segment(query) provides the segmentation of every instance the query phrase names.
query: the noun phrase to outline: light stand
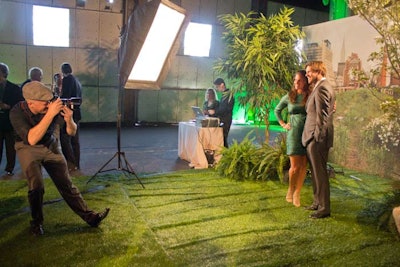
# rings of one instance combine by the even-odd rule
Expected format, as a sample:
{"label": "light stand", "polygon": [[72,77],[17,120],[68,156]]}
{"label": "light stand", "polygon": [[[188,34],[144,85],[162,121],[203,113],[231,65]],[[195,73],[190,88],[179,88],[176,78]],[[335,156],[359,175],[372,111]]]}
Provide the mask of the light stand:
{"label": "light stand", "polygon": [[[125,154],[126,153],[121,151],[121,118],[122,96],[122,90],[125,90],[124,89],[120,84],[118,99],[118,104],[117,127],[117,152],[98,170],[87,182],[87,184],[93,179],[100,173],[112,171],[121,171],[125,174],[128,174],[128,176],[135,176],[138,181],[142,186],[144,188],[145,188],[143,184],[139,178],[134,171],[132,166],[129,163],[126,158]],[[118,163],[117,168],[113,168],[104,170],[104,169],[114,158],[118,158]]]}
{"label": "light stand", "polygon": [[[126,159],[125,154],[120,148],[121,111],[122,107],[122,93],[124,89],[161,89],[162,82],[166,77],[172,59],[179,47],[179,38],[189,22],[189,20],[185,10],[167,0],[153,0],[144,2],[140,4],[135,0],[135,5],[126,25],[121,29],[121,41],[118,53],[119,72],[118,119],[117,117],[118,150],[111,159],[106,162],[88,181],[89,183],[98,173],[115,170],[122,171],[128,174],[134,175],[138,180],[144,189],[144,186]],[[103,170],[116,156],[118,159],[118,168]]]}

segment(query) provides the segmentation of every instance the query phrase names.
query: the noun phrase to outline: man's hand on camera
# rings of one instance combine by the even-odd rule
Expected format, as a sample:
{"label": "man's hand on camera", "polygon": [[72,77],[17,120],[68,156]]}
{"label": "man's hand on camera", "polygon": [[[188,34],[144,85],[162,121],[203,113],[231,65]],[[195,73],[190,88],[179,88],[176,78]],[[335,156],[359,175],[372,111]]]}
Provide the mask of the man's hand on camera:
{"label": "man's hand on camera", "polygon": [[65,121],[68,122],[72,120],[73,112],[67,105],[63,105],[62,107],[61,114],[64,118]]}
{"label": "man's hand on camera", "polygon": [[56,99],[52,101],[48,104],[48,109],[47,113],[53,117],[54,117],[60,113],[63,109],[64,106],[62,102],[58,97],[57,99]]}

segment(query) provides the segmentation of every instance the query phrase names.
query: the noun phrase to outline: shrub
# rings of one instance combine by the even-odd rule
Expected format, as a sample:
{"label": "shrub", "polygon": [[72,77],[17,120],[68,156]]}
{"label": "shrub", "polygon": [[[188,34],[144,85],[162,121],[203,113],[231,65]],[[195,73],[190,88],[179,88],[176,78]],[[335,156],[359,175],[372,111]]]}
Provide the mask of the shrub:
{"label": "shrub", "polygon": [[238,143],[235,139],[232,145],[228,148],[223,148],[221,152],[222,156],[221,159],[216,166],[216,170],[223,176],[231,178],[237,180],[247,180],[251,179],[251,172],[256,164],[256,156],[255,158],[257,148],[253,143],[254,139],[249,139],[249,133],[245,137],[241,143]]}
{"label": "shrub", "polygon": [[235,139],[233,145],[229,148],[225,148],[221,151],[222,157],[216,166],[216,170],[223,176],[238,180],[274,180],[279,179],[282,183],[284,180],[284,172],[289,169],[289,158],[286,154],[286,139],[284,135],[281,135],[276,141],[274,146],[272,146],[267,143],[262,144],[261,147],[257,147],[254,143],[254,139],[249,140],[248,136],[250,132],[243,140],[240,144]]}

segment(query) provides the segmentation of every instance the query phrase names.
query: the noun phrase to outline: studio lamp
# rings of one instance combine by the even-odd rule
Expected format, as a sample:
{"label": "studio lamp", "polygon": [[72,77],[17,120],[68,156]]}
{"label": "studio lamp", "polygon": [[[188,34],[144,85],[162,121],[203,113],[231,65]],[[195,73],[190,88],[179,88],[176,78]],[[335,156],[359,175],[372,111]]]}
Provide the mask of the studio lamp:
{"label": "studio lamp", "polygon": [[[172,58],[176,53],[179,46],[178,44],[181,33],[187,26],[188,20],[184,9],[166,0],[148,0],[146,3],[135,6],[133,12],[129,17],[128,22],[123,28],[121,34],[121,44],[118,52],[119,76],[118,110],[117,123],[117,151],[112,158],[107,161],[87,182],[88,183],[100,173],[109,171],[120,170],[127,174],[135,176],[144,189],[144,185],[136,174],[126,158],[125,153],[121,151],[121,114],[124,89],[160,89],[161,85],[167,74]],[[117,168],[105,169],[114,158],[118,158],[118,163]]]}
{"label": "studio lamp", "polygon": [[188,22],[188,18],[184,9],[166,0],[152,0],[136,6],[130,17],[121,37],[121,44],[119,54],[120,78],[120,84],[126,89],[160,89],[163,82],[167,75],[171,62],[179,47],[180,36],[187,26]]}

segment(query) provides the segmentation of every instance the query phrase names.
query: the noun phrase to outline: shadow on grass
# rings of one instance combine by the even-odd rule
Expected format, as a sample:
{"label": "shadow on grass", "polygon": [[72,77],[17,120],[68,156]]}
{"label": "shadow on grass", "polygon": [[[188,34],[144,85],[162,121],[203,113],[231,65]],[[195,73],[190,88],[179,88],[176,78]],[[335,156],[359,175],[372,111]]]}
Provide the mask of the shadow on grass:
{"label": "shadow on grass", "polygon": [[[296,208],[285,200],[287,185],[275,181],[255,182],[240,182],[220,177],[214,170],[189,170],[141,177],[145,189],[134,179],[113,175],[98,176],[93,182],[86,184],[88,177],[74,178],[74,182],[81,190],[90,207],[96,210],[105,207],[111,207],[110,215],[99,228],[90,228],[61,201],[45,206],[45,236],[36,239],[28,235],[29,214],[16,214],[0,220],[0,249],[3,253],[0,262],[1,266],[159,266],[392,266],[397,265],[400,246],[397,235],[386,230],[385,224],[390,226],[391,222],[384,219],[391,206],[399,204],[399,192],[392,190],[390,181],[366,175],[355,174],[363,180],[355,180],[343,175],[338,175],[331,180],[332,217],[320,220],[308,219],[309,212],[301,208]],[[302,189],[302,204],[307,204],[312,202],[312,188],[308,180]],[[47,201],[57,199],[57,191],[50,182],[46,182]],[[6,191],[2,190],[1,199],[20,197],[21,192],[13,190]],[[0,189],[15,187],[0,183]],[[6,211],[11,214],[14,208],[8,207]]]}

